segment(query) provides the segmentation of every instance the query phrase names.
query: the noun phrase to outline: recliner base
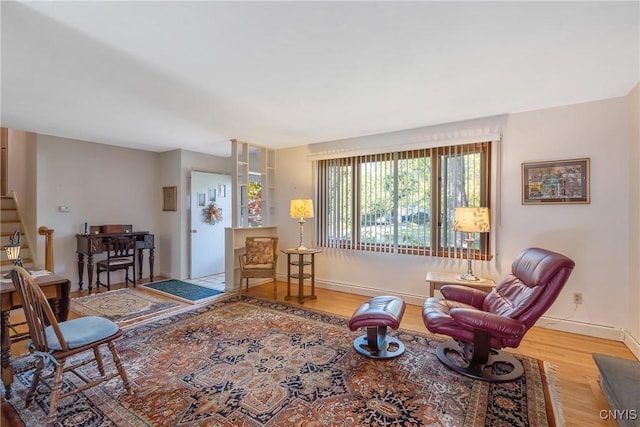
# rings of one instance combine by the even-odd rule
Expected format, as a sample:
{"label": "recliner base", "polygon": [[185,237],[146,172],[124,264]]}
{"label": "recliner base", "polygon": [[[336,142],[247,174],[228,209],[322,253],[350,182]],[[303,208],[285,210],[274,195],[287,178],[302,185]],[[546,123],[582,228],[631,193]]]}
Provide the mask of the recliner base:
{"label": "recliner base", "polygon": [[[436,350],[436,355],[441,362],[454,371],[466,376],[476,379],[491,382],[508,382],[516,380],[524,374],[524,368],[521,362],[509,353],[494,349],[489,350],[484,363],[474,359],[473,349],[465,348],[462,344],[455,341],[447,341],[439,345]],[[496,372],[495,365],[502,363],[512,367],[511,371],[501,374]],[[460,362],[449,357],[448,353],[455,353],[462,361],[468,364],[465,366],[460,364]]]}

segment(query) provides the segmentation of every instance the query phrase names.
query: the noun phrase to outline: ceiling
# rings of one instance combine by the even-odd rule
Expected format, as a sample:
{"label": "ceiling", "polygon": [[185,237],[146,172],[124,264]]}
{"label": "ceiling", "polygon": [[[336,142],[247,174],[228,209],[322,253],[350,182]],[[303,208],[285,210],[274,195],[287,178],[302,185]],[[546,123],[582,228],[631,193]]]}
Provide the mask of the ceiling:
{"label": "ceiling", "polygon": [[639,2],[363,2],[228,2],[200,1],[1,2],[1,126],[51,135],[161,152],[179,148],[223,156],[229,155],[229,139],[235,138],[268,147],[280,148],[597,100],[627,95],[639,80]]}

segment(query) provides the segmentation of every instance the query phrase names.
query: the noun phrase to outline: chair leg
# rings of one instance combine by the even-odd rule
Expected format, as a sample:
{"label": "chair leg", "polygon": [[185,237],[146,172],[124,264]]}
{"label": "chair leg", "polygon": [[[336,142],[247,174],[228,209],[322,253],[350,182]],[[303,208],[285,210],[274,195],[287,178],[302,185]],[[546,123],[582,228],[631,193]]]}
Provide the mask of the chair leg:
{"label": "chair leg", "polygon": [[134,289],[136,286],[136,271],[135,262],[135,258],[134,256],[134,261],[132,267],[132,271],[133,277],[132,281]]}
{"label": "chair leg", "polygon": [[107,290],[110,291],[110,276],[111,270],[109,269],[106,270],[107,274]]}
{"label": "chair leg", "polygon": [[25,408],[29,407],[33,399],[35,392],[40,381],[41,376],[43,369],[45,365],[44,360],[39,356],[36,364],[36,368],[34,372],[32,382],[28,393],[25,400]]}
{"label": "chair leg", "polygon": [[131,385],[130,383],[123,365],[122,364],[114,343],[113,341],[107,343],[108,347],[111,352],[113,360],[122,380],[126,390],[131,395]]}
{"label": "chair leg", "polygon": [[277,282],[275,277],[274,275],[273,284],[274,300],[277,300]]}
{"label": "chair leg", "polygon": [[101,376],[105,377],[105,373],[103,361],[101,354],[98,347],[94,347],[93,350],[95,359]]}
{"label": "chair leg", "polygon": [[49,412],[46,421],[46,426],[52,426],[57,418],[57,410],[60,398],[63,374],[65,361],[60,361],[55,370],[55,374],[51,390]]}

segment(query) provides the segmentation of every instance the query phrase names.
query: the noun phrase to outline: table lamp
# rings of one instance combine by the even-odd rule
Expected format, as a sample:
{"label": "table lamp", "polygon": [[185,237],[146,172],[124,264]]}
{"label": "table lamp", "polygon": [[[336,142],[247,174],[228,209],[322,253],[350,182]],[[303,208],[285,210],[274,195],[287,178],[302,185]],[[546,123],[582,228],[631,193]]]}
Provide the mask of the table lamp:
{"label": "table lamp", "polygon": [[[16,230],[13,235],[9,237],[10,243],[9,245],[5,245],[4,248],[8,260],[12,261],[15,266],[23,267],[21,256],[20,258],[21,242],[21,236],[20,231]],[[3,278],[10,278],[10,274],[8,272]]]}
{"label": "table lamp", "polygon": [[292,199],[290,205],[290,218],[299,218],[300,230],[300,242],[299,246],[296,250],[304,250],[308,249],[304,246],[303,239],[304,235],[303,231],[303,227],[305,222],[305,218],[313,218],[314,216],[313,203],[311,199]]}
{"label": "table lamp", "polygon": [[8,259],[12,261],[14,265],[22,267],[22,260],[20,256],[21,244],[21,234],[19,230],[17,230],[9,237],[10,243],[4,247]]}
{"label": "table lamp", "polygon": [[467,232],[467,251],[468,269],[467,273],[460,276],[460,280],[473,281],[481,280],[473,274],[472,269],[471,246],[475,239],[471,238],[471,233],[484,233],[490,231],[489,212],[489,208],[483,207],[461,207],[455,209],[454,220],[454,231]]}

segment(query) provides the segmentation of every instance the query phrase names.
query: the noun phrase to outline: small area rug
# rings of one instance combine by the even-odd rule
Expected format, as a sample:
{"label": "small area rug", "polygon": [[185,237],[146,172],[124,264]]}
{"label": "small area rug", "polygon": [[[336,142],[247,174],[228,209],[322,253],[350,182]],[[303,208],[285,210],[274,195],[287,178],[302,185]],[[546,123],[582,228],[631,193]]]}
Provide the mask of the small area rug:
{"label": "small area rug", "polygon": [[152,291],[157,292],[190,304],[203,302],[223,293],[222,291],[217,290],[182,281],[173,279],[145,284],[144,287]]}
{"label": "small area rug", "polygon": [[[77,397],[62,400],[58,425],[91,426],[362,426],[553,426],[552,407],[547,402],[549,388],[543,362],[525,356],[517,356],[524,364],[526,374],[515,382],[492,384],[457,375],[437,360],[434,351],[442,339],[433,335],[400,330],[392,333],[406,345],[406,352],[396,359],[378,360],[363,357],[354,350],[352,342],[362,331],[350,332],[345,318],[270,301],[233,296],[153,321],[130,327],[116,343],[134,390],[133,395],[127,395],[119,378],[85,391]],[[24,397],[31,380],[31,372],[16,374],[13,397],[9,401],[27,426],[42,426],[48,402],[48,393],[38,394],[28,410],[24,408]],[[76,379],[72,375],[65,380],[64,388],[75,387]]]}
{"label": "small area rug", "polygon": [[125,322],[136,320],[153,315],[157,315],[183,305],[174,301],[165,299],[159,298],[148,293],[131,289],[119,289],[90,295],[72,299],[70,303],[70,310],[82,316],[99,316],[107,318],[121,325]]}

